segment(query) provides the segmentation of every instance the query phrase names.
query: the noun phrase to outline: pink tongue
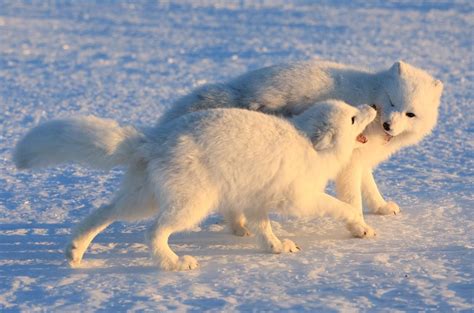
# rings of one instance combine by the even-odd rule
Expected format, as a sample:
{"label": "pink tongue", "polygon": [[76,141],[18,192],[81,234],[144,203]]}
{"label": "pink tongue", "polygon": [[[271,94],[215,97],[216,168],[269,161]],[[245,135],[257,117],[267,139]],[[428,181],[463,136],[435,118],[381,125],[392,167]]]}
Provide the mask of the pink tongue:
{"label": "pink tongue", "polygon": [[362,143],[366,143],[368,141],[366,137],[362,134],[359,134],[356,138],[357,141]]}

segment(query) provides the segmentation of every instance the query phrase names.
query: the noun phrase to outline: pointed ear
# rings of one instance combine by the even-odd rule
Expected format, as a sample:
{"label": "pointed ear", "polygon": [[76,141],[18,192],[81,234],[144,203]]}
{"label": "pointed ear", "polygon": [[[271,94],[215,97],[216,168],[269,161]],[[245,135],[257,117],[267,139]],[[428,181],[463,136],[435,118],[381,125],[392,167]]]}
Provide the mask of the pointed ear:
{"label": "pointed ear", "polygon": [[312,136],[311,140],[315,149],[315,150],[319,151],[331,148],[334,144],[334,132],[332,131],[328,131],[320,136],[316,135]]}
{"label": "pointed ear", "polygon": [[405,67],[405,63],[404,62],[400,60],[400,61],[395,62],[392,66],[390,70],[393,73],[397,75],[401,75],[403,72]]}

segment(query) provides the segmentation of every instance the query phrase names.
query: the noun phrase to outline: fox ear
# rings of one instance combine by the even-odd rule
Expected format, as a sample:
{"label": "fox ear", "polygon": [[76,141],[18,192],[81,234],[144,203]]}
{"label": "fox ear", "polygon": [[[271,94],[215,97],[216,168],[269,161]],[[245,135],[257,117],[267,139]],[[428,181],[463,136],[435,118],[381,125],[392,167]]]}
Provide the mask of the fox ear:
{"label": "fox ear", "polygon": [[404,62],[400,60],[394,63],[391,68],[391,72],[397,75],[401,75],[403,73],[404,69],[406,66]]}
{"label": "fox ear", "polygon": [[315,150],[319,151],[324,150],[330,148],[334,145],[334,135],[333,131],[327,131],[321,136],[316,135],[312,136],[311,140],[315,149]]}

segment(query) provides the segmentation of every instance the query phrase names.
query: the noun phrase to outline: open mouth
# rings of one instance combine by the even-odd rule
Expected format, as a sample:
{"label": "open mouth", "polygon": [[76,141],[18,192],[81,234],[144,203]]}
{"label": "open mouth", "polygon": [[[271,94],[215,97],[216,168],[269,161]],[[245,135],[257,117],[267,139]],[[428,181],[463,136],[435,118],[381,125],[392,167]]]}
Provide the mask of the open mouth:
{"label": "open mouth", "polygon": [[384,138],[388,143],[393,137],[393,136],[387,133],[384,133]]}
{"label": "open mouth", "polygon": [[356,137],[356,141],[357,141],[364,144],[369,140],[361,133],[362,134],[360,134]]}

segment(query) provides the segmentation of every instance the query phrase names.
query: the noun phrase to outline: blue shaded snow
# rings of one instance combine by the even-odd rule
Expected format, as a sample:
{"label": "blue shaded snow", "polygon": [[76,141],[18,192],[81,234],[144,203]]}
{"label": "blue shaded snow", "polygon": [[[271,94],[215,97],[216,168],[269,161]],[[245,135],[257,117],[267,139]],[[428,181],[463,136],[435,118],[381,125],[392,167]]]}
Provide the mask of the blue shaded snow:
{"label": "blue shaded snow", "polygon": [[[105,1],[4,1],[0,5],[0,190],[0,308],[2,312],[30,311],[143,311],[236,311],[452,311],[473,310],[473,245],[474,93],[473,48],[474,8],[472,1],[186,1],[167,3],[140,1],[127,2]],[[70,166],[31,172],[16,172],[11,161],[11,150],[17,140],[32,126],[49,119],[80,114],[91,114],[115,119],[124,124],[150,125],[180,96],[205,83],[225,80],[255,68],[313,57],[377,69],[386,68],[399,58],[425,69],[444,82],[445,86],[438,127],[420,145],[403,150],[377,169],[376,177],[383,193],[400,204],[404,214],[394,217],[367,216],[368,222],[377,229],[378,237],[373,240],[351,239],[342,225],[331,220],[302,220],[274,217],[273,225],[277,235],[295,240],[304,250],[296,255],[269,255],[256,250],[253,238],[235,238],[227,233],[220,217],[212,216],[192,232],[175,235],[170,241],[177,252],[195,255],[202,266],[199,270],[187,273],[163,273],[152,265],[143,238],[147,223],[115,224],[98,236],[86,254],[84,268],[73,270],[66,266],[62,251],[74,224],[109,199],[118,185],[122,171],[114,170],[108,173]]]}

